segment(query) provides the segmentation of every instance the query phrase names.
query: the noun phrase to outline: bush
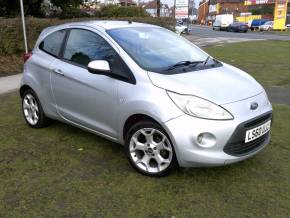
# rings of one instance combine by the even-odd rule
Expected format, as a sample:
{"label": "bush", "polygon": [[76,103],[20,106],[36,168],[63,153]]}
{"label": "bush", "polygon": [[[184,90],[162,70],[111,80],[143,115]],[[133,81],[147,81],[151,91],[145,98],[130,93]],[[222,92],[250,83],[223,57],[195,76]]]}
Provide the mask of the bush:
{"label": "bush", "polygon": [[40,9],[42,14],[43,14],[44,17],[57,17],[62,13],[62,9],[61,8],[54,5],[48,0],[44,0],[41,4],[41,9]]}
{"label": "bush", "polygon": [[88,13],[84,12],[77,8],[69,7],[68,8],[64,8],[62,12],[59,17],[61,19],[70,19],[77,18],[90,17],[90,15]]}
{"label": "bush", "polygon": [[145,17],[150,15],[143,9],[144,8],[133,6],[129,6],[127,7],[114,5],[110,4],[112,5],[107,5],[102,7],[100,13],[101,16],[104,17]]}
{"label": "bush", "polygon": [[[20,17],[16,18],[6,19],[0,19],[0,55],[10,55],[19,54],[24,52],[23,37],[22,26]],[[34,47],[35,42],[39,35],[42,30],[47,27],[69,22],[79,21],[86,20],[91,20],[91,18],[83,18],[63,20],[57,19],[39,18],[27,17],[26,20],[27,35],[28,41],[28,46],[30,50]],[[163,18],[143,17],[124,17],[120,18],[97,18],[102,19],[125,20],[137,22],[147,23],[164,27],[168,29],[171,29],[175,22],[173,18],[169,18],[161,17]]]}

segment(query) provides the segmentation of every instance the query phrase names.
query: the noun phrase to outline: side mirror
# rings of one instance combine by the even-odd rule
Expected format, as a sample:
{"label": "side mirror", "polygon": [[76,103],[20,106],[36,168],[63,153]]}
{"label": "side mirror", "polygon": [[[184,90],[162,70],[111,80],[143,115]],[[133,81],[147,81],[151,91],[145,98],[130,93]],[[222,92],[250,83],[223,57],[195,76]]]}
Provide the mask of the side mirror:
{"label": "side mirror", "polygon": [[108,61],[104,60],[94,60],[96,61],[91,61],[88,65],[88,70],[90,73],[97,74],[108,75],[111,71]]}

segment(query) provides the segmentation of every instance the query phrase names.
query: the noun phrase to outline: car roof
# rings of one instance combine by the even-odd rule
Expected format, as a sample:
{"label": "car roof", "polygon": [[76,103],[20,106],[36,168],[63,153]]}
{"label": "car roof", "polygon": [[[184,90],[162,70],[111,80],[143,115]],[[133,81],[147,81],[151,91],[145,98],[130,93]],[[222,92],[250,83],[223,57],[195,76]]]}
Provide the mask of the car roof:
{"label": "car roof", "polygon": [[80,28],[80,26],[87,27],[91,27],[97,29],[101,31],[105,31],[111,29],[123,28],[136,27],[153,27],[160,28],[160,26],[135,22],[127,21],[106,20],[85,20],[87,21],[75,22],[67,23],[48,27],[43,30],[40,35],[36,43],[36,45],[48,35],[54,32],[62,29],[75,28]]}
{"label": "car roof", "polygon": [[68,27],[79,26],[87,26],[95,28],[101,28],[106,30],[118,28],[135,27],[150,27],[148,26],[154,27],[158,27],[154,25],[141,23],[128,21],[123,21],[105,20],[86,20],[88,21],[75,22],[59,25],[56,27],[70,28]]}

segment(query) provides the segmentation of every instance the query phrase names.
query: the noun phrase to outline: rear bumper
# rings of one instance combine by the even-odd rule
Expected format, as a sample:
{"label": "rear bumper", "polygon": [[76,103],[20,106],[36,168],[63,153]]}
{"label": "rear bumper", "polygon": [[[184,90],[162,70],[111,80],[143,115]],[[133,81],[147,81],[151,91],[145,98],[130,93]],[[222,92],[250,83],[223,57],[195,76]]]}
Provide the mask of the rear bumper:
{"label": "rear bumper", "polygon": [[[246,116],[241,114],[238,118],[237,113],[234,120],[223,121],[200,119],[186,115],[176,118],[165,123],[165,128],[171,139],[175,149],[179,165],[183,167],[202,167],[219,166],[237,162],[251,157],[261,151],[270,142],[270,133],[267,134],[262,141],[258,142],[254,146],[250,146],[247,151],[241,154],[236,154],[224,148],[228,148],[231,145],[237,146],[242,150],[250,144],[244,144],[245,135],[245,131],[250,128],[250,129],[260,125],[272,118],[271,116],[266,119],[259,122],[259,120],[263,115],[272,113],[272,108],[270,104],[261,108],[259,112],[252,113],[252,115],[250,110]],[[215,144],[210,147],[202,147],[198,141],[198,136],[202,133],[211,133],[215,138]],[[260,95],[247,100],[228,105],[229,108],[234,107],[241,108],[243,104],[247,106],[247,102],[256,99],[262,98]],[[257,122],[252,125],[246,126],[246,125],[256,120]]]}

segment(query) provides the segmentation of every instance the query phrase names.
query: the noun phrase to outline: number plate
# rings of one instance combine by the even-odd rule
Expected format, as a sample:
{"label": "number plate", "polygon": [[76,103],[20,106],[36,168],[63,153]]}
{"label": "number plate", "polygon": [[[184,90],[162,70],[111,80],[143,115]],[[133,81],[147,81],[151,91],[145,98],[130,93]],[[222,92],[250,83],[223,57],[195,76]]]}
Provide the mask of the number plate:
{"label": "number plate", "polygon": [[265,134],[270,131],[271,124],[271,120],[259,126],[252,129],[246,131],[245,143],[252,141],[264,135]]}

